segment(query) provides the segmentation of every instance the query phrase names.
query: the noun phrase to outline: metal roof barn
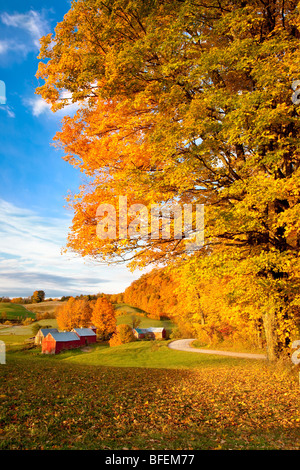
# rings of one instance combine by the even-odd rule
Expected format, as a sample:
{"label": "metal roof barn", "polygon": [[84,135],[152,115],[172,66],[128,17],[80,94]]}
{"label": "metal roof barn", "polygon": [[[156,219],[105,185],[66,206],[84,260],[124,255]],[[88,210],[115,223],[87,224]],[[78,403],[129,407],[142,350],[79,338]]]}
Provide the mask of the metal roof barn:
{"label": "metal roof barn", "polygon": [[42,341],[42,353],[47,354],[57,354],[63,350],[72,349],[80,347],[81,343],[80,339],[75,332],[56,332],[58,333],[53,332],[48,334]]}
{"label": "metal roof barn", "polygon": [[95,336],[95,332],[90,328],[74,328],[72,331],[76,333],[79,336]]}
{"label": "metal roof barn", "polygon": [[158,339],[166,338],[166,332],[165,328],[161,327],[150,327],[148,328],[135,328],[133,331],[134,335],[139,339],[149,338]]}
{"label": "metal roof barn", "polygon": [[47,336],[48,333],[57,333],[58,331],[58,329],[56,328],[41,328],[38,332],[35,337],[35,344],[39,345],[40,344],[42,343],[43,338]]}
{"label": "metal roof barn", "polygon": [[95,332],[90,328],[74,328],[72,331],[76,333],[80,339],[81,345],[86,345],[94,343],[97,341],[97,336]]}

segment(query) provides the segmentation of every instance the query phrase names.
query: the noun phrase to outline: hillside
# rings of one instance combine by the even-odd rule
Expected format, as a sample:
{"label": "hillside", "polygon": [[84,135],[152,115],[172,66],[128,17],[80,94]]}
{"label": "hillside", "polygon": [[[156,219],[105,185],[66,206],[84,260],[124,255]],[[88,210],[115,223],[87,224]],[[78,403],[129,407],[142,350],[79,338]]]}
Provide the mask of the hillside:
{"label": "hillside", "polygon": [[[130,355],[128,348],[118,347],[111,354],[123,359],[123,367],[108,367],[100,364],[105,355],[98,351],[99,362],[93,366],[90,360],[94,352],[77,354],[86,360],[76,364],[69,353],[54,357],[41,357],[30,351],[8,354],[7,366],[0,368],[0,419],[1,423],[0,440],[0,449],[51,449],[105,450],[114,449],[166,449],[170,450],[225,449],[243,450],[258,449],[299,449],[299,414],[300,404],[299,387],[293,377],[255,361],[210,357],[204,355],[197,365],[185,369],[180,366],[180,352],[169,350],[169,359],[173,358],[173,367],[177,360],[177,369],[159,368],[156,360],[156,368],[133,367],[134,354]],[[148,351],[148,359],[155,358],[154,354]],[[167,351],[161,347],[162,356]],[[126,357],[130,359],[126,367]]]}
{"label": "hillside", "polygon": [[0,306],[0,317],[4,318],[8,320],[19,319],[25,319],[26,317],[35,318],[35,315],[33,311],[29,311],[25,306],[19,304],[9,303],[2,303],[1,301]]}
{"label": "hillside", "polygon": [[44,302],[28,304],[26,305],[26,309],[34,313],[34,314],[41,313],[41,314],[45,313],[54,314],[55,311],[58,306],[60,306],[66,302],[54,301],[44,301]]}
{"label": "hillside", "polygon": [[[6,365],[0,366],[0,449],[76,449],[80,450],[141,449],[173,450],[224,449],[299,449],[299,419],[300,399],[296,371],[288,363],[281,369],[262,361],[176,351],[168,348],[169,341],[142,341],[111,347],[106,343],[100,343],[86,348],[67,351],[55,356],[42,355],[39,348],[28,349],[24,342],[31,334],[31,326],[16,326],[0,329],[0,338],[7,344]],[[119,324],[129,321],[136,310],[122,304],[122,313],[127,308],[126,314],[118,316]],[[153,325],[153,320],[140,315],[141,326]],[[44,319],[39,324],[54,326],[56,321]]]}
{"label": "hillside", "polygon": [[[132,317],[136,317],[140,322],[139,326],[142,328],[153,327],[163,327],[170,333],[174,327],[174,323],[170,320],[161,320],[149,318],[146,313],[142,310],[124,303],[121,303],[114,306],[117,313],[117,323],[119,324],[124,323],[128,324],[132,324]],[[121,314],[117,312],[122,312]]]}

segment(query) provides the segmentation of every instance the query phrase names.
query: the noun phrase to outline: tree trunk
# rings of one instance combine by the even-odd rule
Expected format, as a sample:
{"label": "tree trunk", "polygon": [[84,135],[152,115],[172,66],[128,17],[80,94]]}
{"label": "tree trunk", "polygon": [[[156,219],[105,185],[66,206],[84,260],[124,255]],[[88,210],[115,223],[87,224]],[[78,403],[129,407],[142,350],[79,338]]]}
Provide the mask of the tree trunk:
{"label": "tree trunk", "polygon": [[265,334],[267,350],[267,357],[269,361],[275,361],[278,357],[278,345],[276,329],[276,311],[274,306],[271,302],[267,308],[263,316],[263,322]]}
{"label": "tree trunk", "polygon": [[200,305],[200,296],[198,292],[196,290],[196,294],[198,301],[198,308],[200,316],[200,323],[203,327],[204,326],[206,322],[205,321],[205,317],[204,312],[201,306]]}
{"label": "tree trunk", "polygon": [[255,325],[256,335],[256,344],[258,348],[262,349],[263,347],[263,324],[262,320],[258,319]]}

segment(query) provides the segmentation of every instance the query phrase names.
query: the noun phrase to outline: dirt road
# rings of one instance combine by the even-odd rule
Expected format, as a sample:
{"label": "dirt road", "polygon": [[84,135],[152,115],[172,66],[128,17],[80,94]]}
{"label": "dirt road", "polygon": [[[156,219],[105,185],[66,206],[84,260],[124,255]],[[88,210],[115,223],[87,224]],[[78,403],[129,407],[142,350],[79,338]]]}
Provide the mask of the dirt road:
{"label": "dirt road", "polygon": [[189,352],[209,354],[237,357],[252,359],[266,359],[267,357],[266,355],[262,354],[242,353],[226,351],[212,350],[195,348],[191,346],[191,342],[196,339],[179,339],[181,340],[176,340],[170,343],[169,343],[168,347],[172,349]]}

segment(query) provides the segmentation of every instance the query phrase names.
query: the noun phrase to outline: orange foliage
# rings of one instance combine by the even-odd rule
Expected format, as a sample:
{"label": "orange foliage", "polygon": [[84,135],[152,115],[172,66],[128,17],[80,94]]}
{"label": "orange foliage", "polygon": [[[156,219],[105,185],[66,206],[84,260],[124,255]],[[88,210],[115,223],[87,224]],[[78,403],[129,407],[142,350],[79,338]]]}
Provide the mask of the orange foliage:
{"label": "orange foliage", "polygon": [[147,312],[149,317],[155,319],[159,319],[162,317],[169,317],[173,311],[177,303],[177,299],[174,293],[175,283],[174,277],[162,269],[154,269],[151,272],[141,276],[138,280],[134,281],[124,292],[124,301],[129,304]]}
{"label": "orange foliage", "polygon": [[59,329],[64,330],[70,330],[77,327],[88,327],[91,323],[92,309],[91,305],[89,301],[85,299],[74,299],[72,296],[66,303],[58,307],[56,311],[56,316],[57,322]]}
{"label": "orange foliage", "polygon": [[92,315],[91,320],[93,324],[97,329],[97,335],[101,337],[105,340],[105,339],[109,339],[116,329],[116,314],[112,304],[106,297],[103,296],[98,298],[94,306]]}
{"label": "orange foliage", "polygon": [[[211,0],[204,2],[175,1],[153,2],[119,0],[107,2],[76,0],[56,28],[54,37],[50,34],[42,39],[38,77],[46,82],[36,90],[56,111],[70,102],[63,93],[67,90],[79,109],[73,117],[66,117],[56,140],[65,153],[64,159],[87,175],[89,181],[69,200],[75,215],[66,247],[82,255],[108,262],[129,260],[133,268],[161,262],[169,266],[175,260],[182,263],[191,261],[195,276],[180,269],[180,307],[176,307],[172,289],[174,279],[166,282],[163,276],[142,279],[137,290],[127,293],[133,302],[156,319],[176,308],[178,317],[212,336],[211,330],[227,335],[238,326],[243,333],[245,324],[263,323],[269,359],[275,359],[281,351],[285,351],[298,333],[296,325],[300,310],[300,232],[299,107],[292,99],[293,80],[298,81],[300,12],[296,1],[276,2],[218,2]],[[97,209],[100,203],[110,203],[119,217],[118,198],[126,194],[128,207],[135,203],[143,204],[149,209],[156,204],[205,204],[205,245],[199,257],[197,252],[187,256],[187,238],[154,239],[137,230],[134,236],[101,238],[97,236]],[[207,257],[207,266],[202,263],[201,254]],[[201,269],[208,274],[202,278]]]}
{"label": "orange foliage", "polygon": [[109,342],[110,346],[116,346],[127,343],[135,341],[136,339],[132,331],[132,328],[127,324],[121,324],[117,326],[116,331],[110,339]]}

